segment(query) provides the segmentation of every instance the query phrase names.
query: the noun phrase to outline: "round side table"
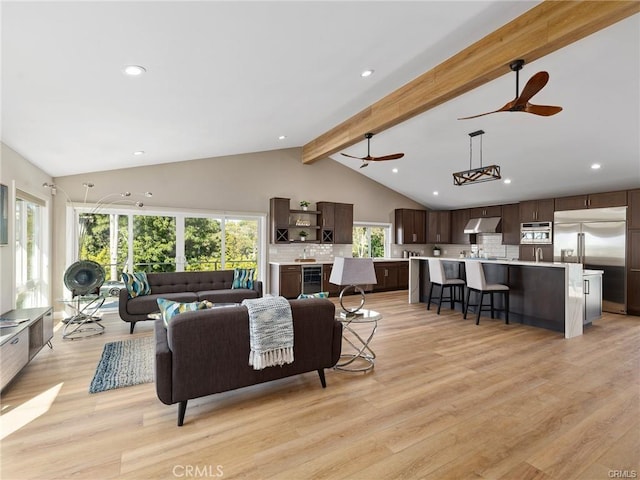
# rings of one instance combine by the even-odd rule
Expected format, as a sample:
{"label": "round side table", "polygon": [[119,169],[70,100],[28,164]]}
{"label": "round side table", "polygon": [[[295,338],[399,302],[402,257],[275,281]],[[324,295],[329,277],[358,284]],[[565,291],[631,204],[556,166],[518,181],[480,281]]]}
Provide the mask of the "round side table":
{"label": "round side table", "polygon": [[353,372],[368,372],[374,368],[376,355],[370,346],[370,343],[374,336],[377,329],[378,323],[383,317],[381,313],[371,310],[361,309],[356,316],[344,316],[340,313],[336,314],[336,319],[342,323],[343,327],[343,338],[351,348],[349,352],[342,353],[339,361],[334,368],[338,370]]}

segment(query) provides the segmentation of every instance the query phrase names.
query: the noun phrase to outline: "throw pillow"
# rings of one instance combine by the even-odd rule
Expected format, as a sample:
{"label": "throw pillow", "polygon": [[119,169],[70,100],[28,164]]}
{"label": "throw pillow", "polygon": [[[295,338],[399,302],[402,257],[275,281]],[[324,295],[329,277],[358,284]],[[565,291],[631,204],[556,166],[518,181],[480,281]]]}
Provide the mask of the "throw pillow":
{"label": "throw pillow", "polygon": [[251,268],[249,269],[236,268],[234,271],[234,277],[232,285],[232,289],[253,289],[254,276],[255,270]]}
{"label": "throw pillow", "polygon": [[296,298],[300,299],[315,298],[328,298],[329,296],[329,292],[317,292],[319,293],[307,294],[302,293]]}
{"label": "throw pillow", "polygon": [[213,307],[214,303],[207,301],[185,303],[177,302],[162,298],[158,298],[157,302],[166,328],[170,320],[179,314],[190,311],[201,310]]}
{"label": "throw pillow", "polygon": [[128,292],[129,298],[134,298],[140,296],[148,295],[152,292],[147,278],[146,272],[137,272],[130,274],[123,272],[122,275],[122,280],[126,287]]}

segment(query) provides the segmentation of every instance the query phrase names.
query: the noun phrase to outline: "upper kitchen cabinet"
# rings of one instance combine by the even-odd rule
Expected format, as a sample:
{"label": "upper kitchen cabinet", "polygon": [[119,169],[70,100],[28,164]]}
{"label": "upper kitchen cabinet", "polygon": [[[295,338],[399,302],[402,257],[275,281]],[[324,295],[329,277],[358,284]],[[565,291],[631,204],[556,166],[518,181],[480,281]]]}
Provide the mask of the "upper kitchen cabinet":
{"label": "upper kitchen cabinet", "polygon": [[616,191],[614,192],[609,192],[586,195],[582,195],[557,198],[555,200],[555,210],[560,211],[610,207],[625,206],[627,205],[627,191]]}
{"label": "upper kitchen cabinet", "polygon": [[520,202],[519,206],[520,222],[545,221],[553,222],[554,218],[554,199],[543,199],[541,200],[536,200]]}
{"label": "upper kitchen cabinet", "polygon": [[395,209],[395,223],[396,239],[395,243],[400,245],[407,244],[426,244],[426,210],[402,209]]}
{"label": "upper kitchen cabinet", "polygon": [[289,218],[290,200],[287,198],[271,198],[270,201],[271,243],[283,243],[289,241]]}
{"label": "upper kitchen cabinet", "polygon": [[470,244],[470,235],[464,233],[464,229],[470,218],[470,209],[451,210],[451,243],[456,244]]}
{"label": "upper kitchen cabinet", "polygon": [[627,229],[640,229],[640,189],[632,190],[628,192],[628,216]]}
{"label": "upper kitchen cabinet", "polygon": [[451,211],[427,211],[427,243],[451,243]]}
{"label": "upper kitchen cabinet", "polygon": [[336,203],[335,202],[317,202],[316,206],[319,212],[320,239],[322,243],[341,244],[349,244],[353,243],[353,204]]}
{"label": "upper kitchen cabinet", "polygon": [[520,241],[520,229],[519,204],[514,204],[502,205],[502,219],[501,223],[502,231],[502,245],[519,245]]}
{"label": "upper kitchen cabinet", "polygon": [[470,208],[470,218],[498,217],[502,215],[502,205],[493,205],[495,206],[482,207]]}
{"label": "upper kitchen cabinet", "polygon": [[304,230],[312,235],[308,242],[319,242],[316,233],[320,228],[317,224],[317,217],[320,212],[309,210],[294,210],[290,209],[290,198],[270,198],[270,237],[271,243],[283,243],[298,242],[302,241],[299,233]]}

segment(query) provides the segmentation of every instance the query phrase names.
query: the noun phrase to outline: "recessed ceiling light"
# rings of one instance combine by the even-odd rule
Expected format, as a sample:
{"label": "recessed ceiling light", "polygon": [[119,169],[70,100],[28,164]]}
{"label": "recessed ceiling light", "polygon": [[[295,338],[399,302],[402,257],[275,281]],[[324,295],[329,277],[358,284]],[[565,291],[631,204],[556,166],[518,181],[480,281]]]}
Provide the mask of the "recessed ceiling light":
{"label": "recessed ceiling light", "polygon": [[280,140],[284,140],[286,137],[285,135],[281,135],[277,138]]}
{"label": "recessed ceiling light", "polygon": [[141,151],[134,151],[133,154],[135,156],[140,156],[145,154],[145,151],[139,150]]}
{"label": "recessed ceiling light", "polygon": [[511,179],[506,178],[505,180],[504,178],[504,182],[505,184],[509,184],[511,183]]}
{"label": "recessed ceiling light", "polygon": [[371,76],[374,72],[374,70],[372,69],[366,69],[368,70],[364,70],[361,74],[361,77],[365,78]]}
{"label": "recessed ceiling light", "polygon": [[592,169],[596,170],[601,168],[601,165],[597,163],[595,163],[591,165],[591,169]]}
{"label": "recessed ceiling light", "polygon": [[124,67],[124,73],[131,76],[137,76],[141,75],[147,71],[144,67],[137,65],[128,65]]}
{"label": "recessed ceiling light", "polygon": [[433,194],[435,196],[439,195],[439,192],[438,191],[434,191]]}
{"label": "recessed ceiling light", "polygon": [[398,168],[393,168],[392,171],[394,173],[398,173]]}

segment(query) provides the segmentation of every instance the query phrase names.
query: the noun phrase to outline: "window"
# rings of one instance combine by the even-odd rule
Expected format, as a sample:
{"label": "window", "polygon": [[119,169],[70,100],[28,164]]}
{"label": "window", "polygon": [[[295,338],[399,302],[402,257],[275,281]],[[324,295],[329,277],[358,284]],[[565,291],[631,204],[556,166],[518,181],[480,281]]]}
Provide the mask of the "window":
{"label": "window", "polygon": [[78,230],[79,258],[94,260],[106,268],[107,280],[118,280],[123,270],[133,271],[164,272],[232,269],[237,267],[254,268],[259,273],[265,244],[262,234],[265,220],[264,216],[229,216],[212,213],[193,215],[175,212],[167,213],[160,212],[134,213],[130,211],[104,208],[104,213],[94,213],[95,209],[77,214]]}
{"label": "window", "polygon": [[369,257],[376,258],[380,258],[389,257],[390,248],[391,228],[391,224],[376,224],[354,223],[353,232],[353,246],[352,254],[354,258],[365,258]]}
{"label": "window", "polygon": [[38,307],[49,303],[47,299],[47,286],[45,282],[45,255],[44,250],[45,214],[45,203],[41,200],[23,192],[16,190],[15,216],[16,220],[15,227],[16,309]]}

